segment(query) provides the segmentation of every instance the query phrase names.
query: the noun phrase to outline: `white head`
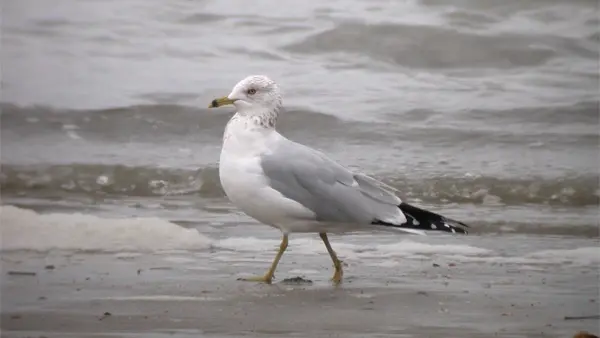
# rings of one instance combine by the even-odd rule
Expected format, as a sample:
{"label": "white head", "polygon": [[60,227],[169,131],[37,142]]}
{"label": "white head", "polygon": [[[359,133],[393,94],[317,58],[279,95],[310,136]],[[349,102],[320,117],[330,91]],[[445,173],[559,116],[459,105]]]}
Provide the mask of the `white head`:
{"label": "white head", "polygon": [[230,94],[226,97],[219,98],[212,101],[208,108],[213,108],[220,107],[224,105],[233,104],[236,108],[238,113],[242,115],[248,115],[260,117],[276,118],[282,105],[282,97],[278,85],[272,80],[266,76],[260,75],[255,75],[247,77],[236,84]]}

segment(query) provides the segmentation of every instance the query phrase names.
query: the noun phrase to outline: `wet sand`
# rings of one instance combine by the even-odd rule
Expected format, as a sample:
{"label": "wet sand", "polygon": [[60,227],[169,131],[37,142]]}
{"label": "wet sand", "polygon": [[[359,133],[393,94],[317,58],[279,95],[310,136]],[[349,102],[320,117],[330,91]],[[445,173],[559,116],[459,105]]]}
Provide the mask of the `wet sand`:
{"label": "wet sand", "polygon": [[[568,337],[583,329],[598,334],[598,319],[565,320],[565,316],[598,315],[598,269],[580,268],[571,270],[537,267],[479,264],[433,264],[429,262],[407,262],[406,268],[369,267],[358,264],[347,267],[345,283],[336,288],[327,281],[331,270],[324,257],[313,258],[295,257],[281,264],[276,284],[266,285],[237,281],[240,273],[262,272],[265,265],[263,261],[241,264],[215,259],[214,252],[145,254],[110,254],[88,253],[42,254],[15,252],[2,255],[2,300],[1,323],[3,337],[257,337],[261,336],[304,337]],[[319,270],[308,274],[313,283],[287,284],[282,279],[299,275],[303,268]]]}

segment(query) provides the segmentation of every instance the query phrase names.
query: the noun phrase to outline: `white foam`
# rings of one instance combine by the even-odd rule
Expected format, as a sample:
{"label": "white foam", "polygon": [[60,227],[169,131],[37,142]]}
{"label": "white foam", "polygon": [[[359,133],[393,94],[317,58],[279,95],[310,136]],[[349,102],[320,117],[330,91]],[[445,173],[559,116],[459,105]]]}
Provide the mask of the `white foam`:
{"label": "white foam", "polygon": [[224,249],[235,251],[247,251],[254,252],[259,251],[272,250],[280,245],[280,240],[264,239],[260,239],[253,237],[229,237],[221,240],[215,243],[215,246]]}
{"label": "white foam", "polygon": [[99,298],[104,300],[127,301],[187,301],[218,301],[226,299],[223,297],[196,296],[186,296],[164,295],[142,295],[140,296],[131,296],[113,297],[109,297]]}
{"label": "white foam", "polygon": [[303,269],[293,269],[288,271],[289,274],[302,275],[312,275],[320,273],[320,271],[319,270]]}
{"label": "white foam", "polygon": [[71,130],[70,130],[66,132],[67,134],[71,139],[78,140],[82,139],[81,136],[78,135],[75,131]]}
{"label": "white foam", "polygon": [[[365,258],[382,257],[412,257],[416,255],[454,255],[475,256],[488,254],[492,252],[486,249],[465,245],[441,244],[434,244],[422,243],[409,240],[403,240],[389,244],[383,244],[363,245],[341,242],[337,241],[333,243],[334,248],[338,254],[347,257]],[[220,241],[214,246],[231,250],[245,252],[255,252],[268,251],[275,252],[279,245],[279,240],[265,239],[260,239],[252,237],[232,237]],[[289,251],[305,254],[319,255],[328,253],[320,239],[298,238],[290,240],[288,248]]]}
{"label": "white foam", "polygon": [[600,248],[596,247],[582,247],[574,249],[569,249],[559,250],[561,249],[539,251],[528,254],[526,257],[552,263],[559,263],[570,262],[574,264],[589,265],[595,265],[600,264]]}
{"label": "white foam", "polygon": [[487,249],[480,248],[468,245],[440,244],[432,244],[416,242],[408,240],[404,240],[397,243],[389,244],[384,244],[376,246],[379,251],[396,256],[412,255],[416,254],[423,255],[458,255],[473,256],[489,254],[491,251]]}
{"label": "white foam", "polygon": [[[436,259],[441,258],[455,262],[476,263],[518,264],[529,270],[538,269],[537,265],[558,264],[566,264],[586,266],[597,266],[600,262],[600,247],[583,247],[572,249],[557,249],[531,252],[527,254],[509,255],[502,255],[492,250],[465,244],[430,244],[425,237],[421,241],[405,240],[384,244],[378,244],[375,238],[370,242],[365,241],[350,243],[342,237],[331,237],[332,245],[342,260],[363,261],[370,266],[387,267],[396,267],[405,259]],[[253,254],[247,256],[248,262],[271,261],[280,244],[279,239],[263,239],[252,237],[232,237],[217,242],[215,246],[237,252],[265,253],[260,255]],[[327,251],[319,238],[296,238],[292,237],[289,243],[288,250],[290,254],[313,255],[327,255]],[[243,262],[244,258],[240,259],[240,256],[232,251],[222,257],[222,261],[230,261]]]}
{"label": "white foam", "polygon": [[197,260],[192,258],[187,257],[173,256],[167,256],[169,257],[164,257],[163,260],[167,262],[179,264],[193,263],[197,262]]}
{"label": "white foam", "polygon": [[456,261],[472,263],[477,263],[516,264],[521,265],[520,270],[531,270],[544,271],[535,265],[546,265],[550,264],[554,265],[559,264],[569,264],[581,266],[597,266],[600,262],[600,248],[594,247],[582,247],[575,249],[559,249],[538,251],[520,256],[481,256],[451,255],[447,257]]}
{"label": "white foam", "polygon": [[62,250],[86,250],[110,252],[132,251],[139,252],[170,250],[195,250],[209,248],[211,240],[194,229],[186,229],[173,223],[157,218],[138,218],[112,219],[77,213],[71,214],[62,213],[40,214],[33,211],[12,206],[0,206],[1,250],[27,250],[46,251],[55,249]]}
{"label": "white foam", "polygon": [[396,267],[400,265],[400,262],[396,260],[383,260],[381,261],[376,261],[369,264],[368,265],[370,266],[382,268],[392,268]]}

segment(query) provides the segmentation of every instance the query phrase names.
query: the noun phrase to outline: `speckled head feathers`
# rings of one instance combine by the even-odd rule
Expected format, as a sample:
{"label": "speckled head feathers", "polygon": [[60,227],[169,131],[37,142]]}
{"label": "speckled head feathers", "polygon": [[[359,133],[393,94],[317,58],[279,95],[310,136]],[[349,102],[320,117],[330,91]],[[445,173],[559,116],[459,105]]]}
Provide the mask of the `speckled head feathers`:
{"label": "speckled head feathers", "polygon": [[273,114],[277,114],[282,106],[282,97],[278,85],[272,80],[266,76],[260,75],[253,75],[246,78],[237,83],[227,98],[232,99],[239,113],[243,113],[257,115],[268,113]]}

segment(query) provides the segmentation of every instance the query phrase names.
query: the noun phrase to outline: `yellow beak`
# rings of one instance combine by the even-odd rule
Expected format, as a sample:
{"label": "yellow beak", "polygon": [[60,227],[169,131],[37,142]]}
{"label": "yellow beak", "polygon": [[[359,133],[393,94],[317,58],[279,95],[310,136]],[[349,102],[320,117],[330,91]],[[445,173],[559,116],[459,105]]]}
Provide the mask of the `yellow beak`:
{"label": "yellow beak", "polygon": [[226,105],[232,104],[236,101],[234,100],[232,100],[225,96],[220,98],[214,99],[208,107],[209,108],[215,108],[220,107]]}

